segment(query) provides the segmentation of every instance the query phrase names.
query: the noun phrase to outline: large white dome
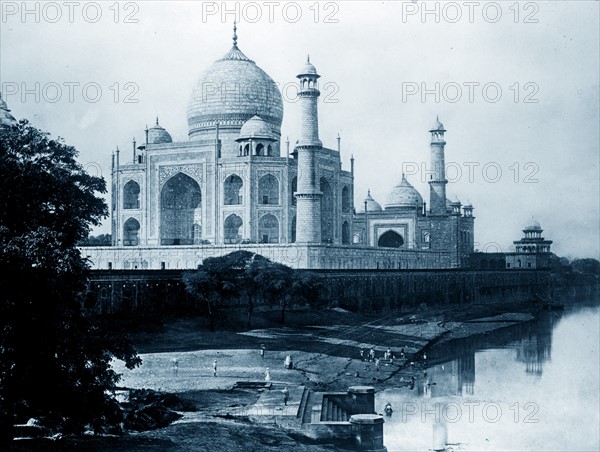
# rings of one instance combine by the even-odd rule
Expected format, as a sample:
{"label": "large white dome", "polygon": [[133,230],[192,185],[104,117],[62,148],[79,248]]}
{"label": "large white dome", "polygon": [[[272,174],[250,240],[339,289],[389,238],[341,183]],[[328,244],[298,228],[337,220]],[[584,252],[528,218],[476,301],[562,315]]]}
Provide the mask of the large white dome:
{"label": "large white dome", "polygon": [[243,124],[255,115],[259,115],[272,129],[275,135],[280,136],[280,129],[283,117],[283,103],[281,94],[275,82],[259,67],[251,60],[244,55],[234,42],[232,49],[222,58],[211,65],[199,78],[193,90],[187,112],[190,139],[200,139],[206,135],[202,132],[214,129],[217,123],[228,128],[241,128]]}

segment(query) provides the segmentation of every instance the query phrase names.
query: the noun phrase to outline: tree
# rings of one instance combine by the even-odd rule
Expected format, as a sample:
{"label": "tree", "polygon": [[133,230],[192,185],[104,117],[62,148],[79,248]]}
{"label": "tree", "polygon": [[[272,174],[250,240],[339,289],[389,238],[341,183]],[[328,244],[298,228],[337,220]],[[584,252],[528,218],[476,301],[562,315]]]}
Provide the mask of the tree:
{"label": "tree", "polygon": [[265,284],[265,276],[271,272],[275,264],[267,258],[259,254],[246,251],[236,251],[228,255],[234,267],[239,274],[237,281],[239,285],[241,293],[245,294],[247,303],[247,326],[251,329],[251,322],[254,311],[255,304],[261,296],[267,293],[268,288]]}
{"label": "tree", "polygon": [[293,305],[302,304],[309,304],[312,308],[317,308],[321,307],[321,294],[323,287],[322,279],[316,274],[307,270],[295,270],[282,264],[273,263],[267,271],[261,273],[259,277],[264,288],[264,294],[267,296],[270,303],[277,303],[280,308],[280,323],[285,323],[285,313],[287,308]]}
{"label": "tree", "polygon": [[[258,254],[243,250],[239,250],[220,257],[207,258],[198,269],[199,279],[196,284],[191,276],[185,279],[192,283],[191,287],[186,285],[189,291],[206,304],[209,299],[214,301],[208,306],[215,307],[214,300],[219,300],[221,305],[228,301],[244,296],[247,308],[247,326],[251,328],[251,321],[256,301],[265,289],[259,276],[264,271],[272,264],[270,260]],[[204,283],[200,284],[205,278],[209,279],[209,284]],[[206,293],[200,294],[203,290]],[[214,317],[210,318],[214,322]]]}
{"label": "tree", "polygon": [[196,272],[190,272],[183,277],[187,289],[205,307],[211,321],[211,330],[214,330],[214,312],[228,301],[242,296],[246,299],[247,313],[247,326],[251,329],[251,322],[256,302],[265,301],[271,304],[278,303],[281,310],[281,324],[285,319],[285,310],[294,303],[301,302],[308,303],[315,307],[319,306],[321,290],[323,286],[320,278],[314,273],[303,270],[295,270],[282,264],[273,262],[264,256],[244,250],[240,250],[221,257],[207,258]]}
{"label": "tree", "polygon": [[600,263],[597,259],[589,258],[574,259],[571,264],[574,272],[581,274],[593,275],[599,278],[600,274]]}
{"label": "tree", "polygon": [[107,206],[97,194],[106,192],[104,179],[88,175],[76,160],[76,149],[50,137],[23,120],[16,125],[0,130],[0,331],[0,413],[4,422],[3,433],[8,431],[7,426],[30,417],[43,417],[48,425],[67,431],[81,431],[87,424],[98,428],[111,419],[117,422],[119,415],[117,403],[106,393],[114,388],[119,378],[109,365],[113,358],[122,359],[130,369],[141,362],[128,342],[123,338],[109,337],[98,322],[83,315],[81,305],[86,285],[88,267],[75,245],[88,235],[92,226],[97,226],[107,214]]}
{"label": "tree", "polygon": [[228,267],[228,263],[221,258],[207,258],[197,270],[192,272],[186,272],[182,278],[187,290],[194,298],[200,302],[200,307],[209,319],[210,325],[210,330],[214,333],[216,321],[222,314],[222,308],[229,299],[233,298],[239,294],[239,290],[234,280]]}
{"label": "tree", "polygon": [[112,241],[111,238],[111,234],[101,234],[97,236],[91,235],[85,238],[78,242],[78,246],[111,246]]}

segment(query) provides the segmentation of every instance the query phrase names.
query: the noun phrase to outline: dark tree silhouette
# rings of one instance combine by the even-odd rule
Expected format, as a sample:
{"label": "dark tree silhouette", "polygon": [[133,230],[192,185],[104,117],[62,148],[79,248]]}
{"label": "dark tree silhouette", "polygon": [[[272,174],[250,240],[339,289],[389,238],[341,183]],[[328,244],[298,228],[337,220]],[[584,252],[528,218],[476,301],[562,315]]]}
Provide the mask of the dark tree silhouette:
{"label": "dark tree silhouette", "polygon": [[600,263],[597,259],[589,258],[580,258],[572,261],[571,264],[573,271],[577,273],[590,275],[600,276]]}
{"label": "dark tree silhouette", "polygon": [[272,263],[266,271],[262,272],[258,277],[263,289],[265,297],[270,304],[278,304],[280,309],[280,323],[285,323],[285,313],[288,307],[295,305],[308,304],[313,308],[317,309],[322,306],[321,292],[324,286],[321,277],[315,273],[307,270],[295,270],[282,264]]}
{"label": "dark tree silhouette", "polygon": [[98,225],[107,214],[106,204],[96,193],[105,193],[105,180],[87,174],[76,160],[76,149],[48,136],[23,120],[17,125],[0,130],[0,411],[4,436],[9,436],[10,424],[24,422],[30,417],[44,418],[46,424],[64,431],[80,431],[87,425],[97,429],[111,422],[117,422],[120,415],[117,404],[107,392],[114,388],[119,377],[109,366],[113,358],[123,359],[130,368],[141,362],[130,345],[124,338],[109,337],[95,321],[84,316],[81,309],[88,267],[75,245],[89,234],[90,227]]}
{"label": "dark tree silhouette", "polygon": [[229,263],[221,258],[207,258],[199,268],[195,271],[184,273],[183,280],[187,291],[198,301],[201,312],[209,318],[210,326],[210,330],[214,332],[215,330],[216,321],[221,317],[224,305],[233,298],[239,296],[239,287],[235,280],[235,275],[229,267]]}
{"label": "dark tree silhouette", "polygon": [[321,280],[316,274],[302,270],[295,270],[282,264],[273,262],[261,255],[247,251],[240,250],[221,257],[207,258],[197,271],[187,273],[184,278],[187,290],[198,300],[211,321],[211,330],[214,330],[215,314],[229,301],[243,297],[247,307],[247,327],[251,328],[252,317],[256,303],[263,301],[271,304],[278,303],[281,310],[281,323],[285,321],[285,310],[294,303],[308,303],[315,307],[320,306],[320,293],[323,287]]}

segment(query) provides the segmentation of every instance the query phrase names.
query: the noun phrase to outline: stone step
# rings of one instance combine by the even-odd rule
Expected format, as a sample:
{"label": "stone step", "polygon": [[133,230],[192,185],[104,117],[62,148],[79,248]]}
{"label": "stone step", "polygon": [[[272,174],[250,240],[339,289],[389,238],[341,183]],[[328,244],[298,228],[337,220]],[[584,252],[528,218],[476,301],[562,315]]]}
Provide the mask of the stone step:
{"label": "stone step", "polygon": [[307,424],[311,422],[312,407],[314,404],[313,402],[314,394],[313,392],[309,390],[307,394],[306,402],[304,408],[304,410],[302,416],[302,424]]}
{"label": "stone step", "polygon": [[305,414],[306,406],[308,398],[309,390],[305,387],[304,386],[297,415],[297,416],[302,422]]}

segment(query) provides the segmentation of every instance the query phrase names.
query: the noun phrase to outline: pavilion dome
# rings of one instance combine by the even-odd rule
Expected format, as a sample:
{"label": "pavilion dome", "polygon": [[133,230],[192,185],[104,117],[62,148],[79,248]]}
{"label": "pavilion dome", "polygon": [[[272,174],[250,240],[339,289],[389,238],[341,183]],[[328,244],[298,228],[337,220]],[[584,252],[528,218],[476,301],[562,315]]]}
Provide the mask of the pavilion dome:
{"label": "pavilion dome", "polygon": [[172,139],[171,135],[162,127],[160,126],[157,117],[155,126],[149,129],[148,130],[148,144],[156,144],[171,143]]}
{"label": "pavilion dome", "polygon": [[271,140],[275,139],[271,126],[259,116],[255,115],[243,124],[241,129],[239,138],[240,140],[245,139],[253,138],[258,139],[266,139]]}
{"label": "pavilion dome", "polygon": [[385,205],[385,209],[406,208],[419,208],[423,205],[423,200],[419,192],[409,183],[404,175],[403,175],[400,183],[394,187],[387,200]]}
{"label": "pavilion dome", "polygon": [[436,117],[436,120],[432,126],[432,127],[430,130],[430,132],[437,131],[446,131],[443,125],[439,120],[439,117]]}
{"label": "pavilion dome", "polygon": [[305,64],[302,68],[299,73],[299,76],[306,75],[313,75],[319,77],[317,73],[316,67],[311,63],[310,64],[310,59],[308,56]]}
{"label": "pavilion dome", "polygon": [[237,35],[234,34],[234,44],[230,51],[222,58],[216,61],[205,71],[199,77],[192,92],[187,112],[190,139],[201,138],[204,131],[214,129],[217,123],[224,127],[240,128],[246,121],[258,114],[271,128],[275,133],[279,134],[283,116],[283,103],[281,94],[276,84],[269,75],[265,72],[243,53],[237,46]]}
{"label": "pavilion dome", "polygon": [[361,210],[359,211],[365,212],[365,202],[366,204],[366,213],[381,212],[382,208],[380,204],[371,197],[370,190],[369,190],[367,196],[361,206]]}
{"label": "pavilion dome", "polygon": [[533,219],[531,219],[531,221],[525,226],[523,230],[526,231],[543,231],[539,222]]}

